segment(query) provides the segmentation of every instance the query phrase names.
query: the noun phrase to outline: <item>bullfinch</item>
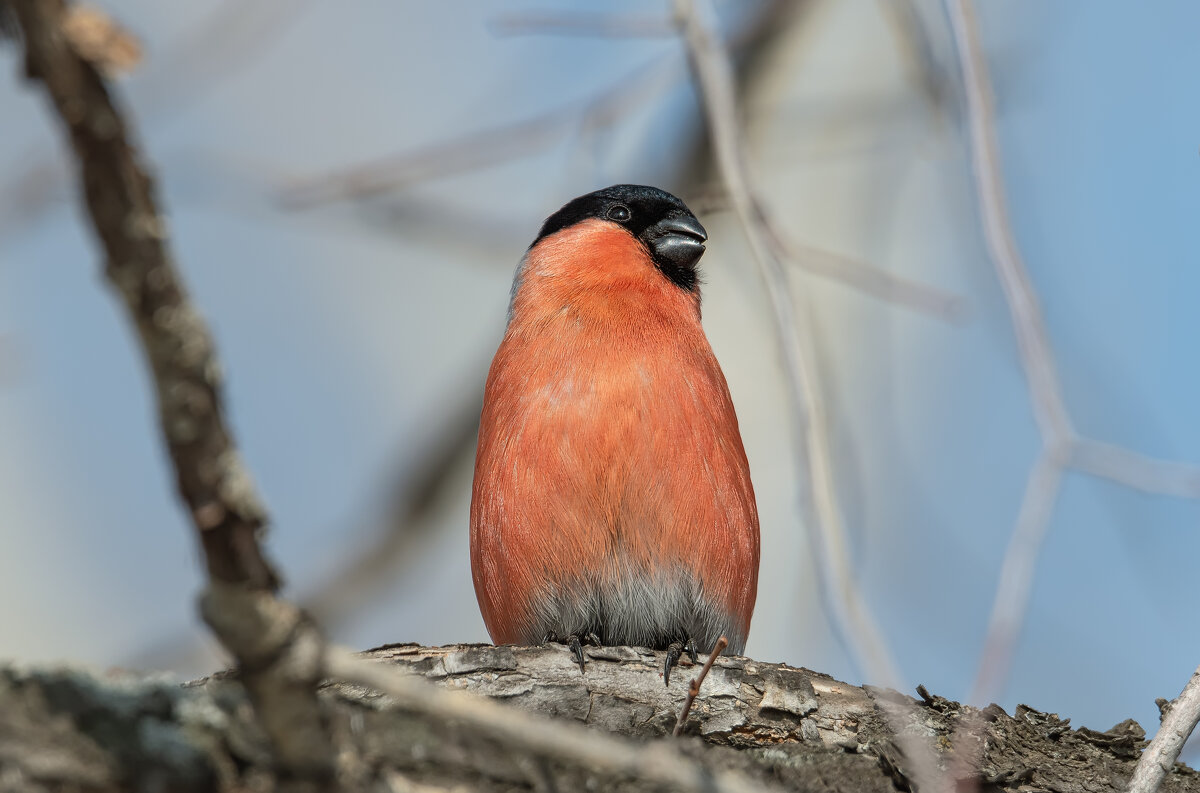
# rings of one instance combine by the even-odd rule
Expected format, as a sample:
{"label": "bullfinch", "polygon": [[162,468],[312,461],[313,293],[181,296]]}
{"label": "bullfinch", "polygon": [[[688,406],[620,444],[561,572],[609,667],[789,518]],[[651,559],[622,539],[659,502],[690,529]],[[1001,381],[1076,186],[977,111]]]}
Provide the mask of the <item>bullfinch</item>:
{"label": "bullfinch", "polygon": [[710,652],[723,634],[735,654],[744,649],[755,602],[760,552],[756,504],[738,423],[726,381],[702,328],[697,264],[705,250],[706,230],[679,198],[651,186],[617,185],[573,199],[547,219],[517,269],[511,293],[506,330],[486,380],[469,519],[473,582],[486,628],[496,644],[566,643],[583,671],[583,644],[644,646],[666,651],[664,682],[683,653]]}

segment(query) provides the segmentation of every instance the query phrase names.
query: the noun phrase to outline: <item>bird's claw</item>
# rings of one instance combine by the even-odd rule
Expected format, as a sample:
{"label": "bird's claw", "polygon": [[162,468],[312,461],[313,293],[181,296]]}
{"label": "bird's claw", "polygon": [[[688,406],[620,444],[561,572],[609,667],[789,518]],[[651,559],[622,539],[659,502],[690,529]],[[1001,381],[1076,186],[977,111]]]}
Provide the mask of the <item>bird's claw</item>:
{"label": "bird's claw", "polygon": [[545,635],[543,644],[552,643],[559,643],[566,644],[571,653],[573,659],[579,666],[581,674],[585,674],[585,669],[587,658],[583,649],[584,644],[600,645],[600,638],[594,633],[590,632],[581,636],[577,634],[571,634],[564,639],[559,638],[558,634],[552,632]]}
{"label": "bird's claw", "polygon": [[578,635],[572,633],[567,640],[567,644],[571,652],[573,658],[578,664],[580,669],[581,675],[585,675],[585,665],[586,661],[581,641]]}
{"label": "bird's claw", "polygon": [[664,685],[668,687],[672,668],[676,665],[682,656],[686,652],[693,664],[698,664],[698,655],[694,640],[691,636],[684,642],[674,641],[667,648],[663,671]]}

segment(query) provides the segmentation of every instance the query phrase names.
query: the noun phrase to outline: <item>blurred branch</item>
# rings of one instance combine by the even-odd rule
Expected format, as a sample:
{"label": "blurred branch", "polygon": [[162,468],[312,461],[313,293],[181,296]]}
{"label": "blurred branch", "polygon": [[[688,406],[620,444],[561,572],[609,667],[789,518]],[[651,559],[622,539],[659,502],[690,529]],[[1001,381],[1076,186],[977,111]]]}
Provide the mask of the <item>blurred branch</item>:
{"label": "blurred branch", "polygon": [[892,25],[906,55],[914,80],[934,108],[940,108],[946,95],[946,77],[935,56],[931,37],[915,0],[878,0],[878,6],[885,17]]}
{"label": "blurred branch", "polygon": [[497,35],[572,35],[628,38],[633,37],[667,37],[675,34],[676,28],[671,18],[660,15],[644,15],[640,16],[593,13],[564,12],[548,10],[511,13],[498,16],[489,21],[488,26]]}
{"label": "blurred branch", "polygon": [[322,584],[306,594],[303,600],[306,609],[327,627],[337,625],[347,619],[385,585],[395,580],[397,569],[409,564],[408,552],[436,527],[429,514],[443,498],[454,469],[473,453],[482,406],[480,391],[469,390],[452,405],[448,399],[443,405],[441,424],[432,440],[416,453],[407,453],[403,473],[395,477],[389,488],[394,494],[386,519],[377,537],[367,542]]}
{"label": "blurred branch", "polygon": [[1190,499],[1200,498],[1200,467],[1190,464],[1162,460],[1146,456],[1127,448],[1086,438],[1078,438],[1070,447],[1069,466],[1081,472],[1151,494],[1158,494]]}
{"label": "blurred branch", "polygon": [[1077,436],[1065,406],[1060,383],[1037,294],[1034,290],[1011,228],[996,137],[992,94],[970,0],[944,0],[958,49],[967,103],[972,168],[981,218],[989,251],[1005,295],[1018,345],[1021,362],[1029,383],[1036,421],[1046,444],[1053,446],[1069,444]]}
{"label": "blurred branch", "polygon": [[[869,296],[951,323],[961,324],[969,318],[969,310],[965,298],[928,285],[906,279],[866,262],[826,250],[786,239],[776,223],[763,209],[762,227],[772,251],[777,258],[815,276],[838,282]],[[710,187],[688,197],[687,203],[699,216],[731,209],[731,199],[724,190]]]}
{"label": "blurred branch", "polygon": [[[1200,498],[1200,467],[1150,458],[1125,448],[1079,437],[1065,403],[1041,308],[1011,228],[997,137],[993,93],[973,6],[970,0],[943,0],[955,45],[965,96],[971,166],[980,217],[989,252],[1005,294],[1044,449],[1038,467],[1068,467],[1148,492]],[[1026,615],[1034,568],[1046,527],[1026,518],[1030,511],[1023,507],[1004,561],[982,657],[973,690],[972,701],[989,701],[999,696],[1012,663],[1021,626]],[[1061,479],[1061,472],[1035,472],[1025,501],[1052,505]]]}
{"label": "blurred branch", "polygon": [[[425,443],[407,443],[399,467],[384,481],[389,500],[385,513],[371,534],[338,526],[332,531],[349,537],[352,550],[324,580],[298,597],[303,609],[332,634],[385,587],[397,580],[415,559],[412,551],[440,528],[432,514],[444,500],[454,469],[473,453],[481,407],[479,390],[459,388],[440,402],[437,423]],[[195,669],[206,656],[202,642],[190,634],[167,636],[130,654],[124,663],[125,667],[167,670]]]}
{"label": "blurred branch", "polygon": [[[201,99],[222,82],[268,51],[270,45],[312,4],[313,0],[225,0],[201,24],[187,31],[176,41],[156,50],[152,66],[136,74],[132,81],[131,94],[144,119],[178,112]],[[64,173],[55,158],[44,154],[41,144],[32,147],[17,161],[27,163],[0,201],[0,238],[14,229],[24,229],[37,220],[63,192]]]}
{"label": "blurred branch", "polygon": [[313,6],[315,0],[222,0],[219,6],[197,25],[188,29],[175,41],[162,48],[162,58],[138,77],[136,85],[131,87],[137,105],[147,113],[161,116],[177,112],[196,103],[224,82],[263,56],[306,11]]}
{"label": "blurred branch", "polygon": [[1155,793],[1165,778],[1173,769],[1181,750],[1200,720],[1200,668],[1196,669],[1179,697],[1164,708],[1160,727],[1150,744],[1141,755],[1128,787],[1128,793]]}
{"label": "blurred branch", "polygon": [[565,138],[582,125],[608,126],[614,123],[680,79],[684,70],[670,58],[659,57],[628,72],[610,88],[584,101],[574,101],[521,121],[468,134],[458,139],[381,158],[373,158],[361,164],[302,179],[281,192],[280,198],[286,208],[303,209],[335,202],[361,199],[399,190],[413,183],[476,170],[540,152],[553,143]]}
{"label": "blurred branch", "polygon": [[23,34],[27,75],[43,85],[72,141],[85,205],[106,257],[105,272],[133,320],[156,387],[162,432],[177,478],[177,485],[203,549],[211,583],[201,603],[204,617],[227,649],[239,660],[245,682],[282,768],[301,780],[320,780],[332,775],[334,757],[314,693],[323,641],[310,621],[294,608],[274,597],[278,579],[257,541],[267,517],[224,418],[219,365],[208,328],[188,296],[168,249],[166,223],[156,206],[154,185],[132,143],[134,136],[95,67],[72,48],[61,27],[66,8],[62,0],[10,0]]}
{"label": "blurred branch", "polygon": [[677,0],[676,9],[706,115],[718,169],[755,259],[770,301],[776,332],[788,384],[797,466],[805,481],[801,505],[817,557],[823,590],[835,623],[861,669],[890,684],[900,678],[879,627],[857,590],[851,570],[847,543],[835,491],[824,410],[814,366],[802,334],[800,319],[795,315],[787,274],[774,254],[763,206],[750,183],[738,127],[732,71],[728,57],[691,0]]}
{"label": "blurred branch", "polygon": [[1030,597],[1038,558],[1051,521],[1063,474],[1062,461],[1053,459],[1049,449],[1039,456],[1030,473],[1021,507],[1003,560],[978,671],[968,700],[975,702],[991,701],[1008,677]]}
{"label": "blurred branch", "polygon": [[[675,9],[706,115],[715,159],[767,291],[788,384],[797,468],[803,478],[801,505],[825,599],[835,627],[860,670],[886,685],[896,686],[901,677],[881,629],[857,587],[850,561],[847,537],[837,497],[826,416],[816,370],[809,319],[796,316],[790,287],[764,204],[752,184],[737,121],[737,108],[731,62],[704,17],[714,16],[711,6],[702,14],[694,0],[675,0]],[[952,780],[942,779],[929,749],[903,728],[913,709],[902,701],[886,712],[896,734],[896,739],[911,766],[912,780],[921,791],[952,790]]]}
{"label": "blurred branch", "polygon": [[811,246],[788,241],[781,234],[777,225],[764,212],[762,225],[768,241],[778,258],[792,263],[813,275],[842,283],[862,293],[952,324],[961,324],[969,317],[969,310],[965,298],[922,283],[909,280],[865,262]]}
{"label": "blurred branch", "polygon": [[301,209],[348,200],[359,200],[400,189],[409,184],[476,170],[537,153],[568,133],[577,123],[577,109],[562,109],[513,124],[469,134],[465,137],[385,158],[373,158],[359,165],[301,179],[281,191],[280,200],[285,208]]}
{"label": "blurred branch", "polygon": [[[683,78],[684,70],[669,56],[641,66],[593,98],[563,106],[516,123],[469,134],[452,141],[383,158],[373,158],[363,164],[300,180],[280,192],[283,206],[294,209],[305,209],[341,201],[358,201],[397,191],[418,182],[472,171],[540,152],[580,128],[609,127]],[[817,276],[835,280],[880,299],[947,321],[960,322],[967,316],[963,298],[900,277],[866,263],[786,241],[769,219],[764,221],[771,242],[781,256]],[[622,26],[636,27],[644,21],[609,16],[548,13],[517,17],[525,27],[543,25],[550,34],[569,23],[591,28],[601,21],[612,23],[605,34],[616,35]],[[729,46],[734,49],[755,38],[759,22],[773,18],[765,13],[731,38]]]}

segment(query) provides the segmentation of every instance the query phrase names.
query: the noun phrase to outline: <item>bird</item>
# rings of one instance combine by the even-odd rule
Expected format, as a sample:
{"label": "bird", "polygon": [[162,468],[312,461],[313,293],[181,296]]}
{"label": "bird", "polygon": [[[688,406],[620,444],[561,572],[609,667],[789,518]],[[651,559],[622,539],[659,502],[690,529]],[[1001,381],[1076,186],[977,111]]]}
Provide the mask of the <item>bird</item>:
{"label": "bird", "polygon": [[702,327],[698,266],[708,232],[680,198],[651,186],[620,184],[576,197],[547,218],[517,268],[510,294],[506,328],[486,379],[476,455],[470,514],[470,551],[473,582],[485,626],[495,644],[565,643],[585,674],[584,645],[632,645],[665,651],[664,684],[685,651],[695,664],[698,651],[710,653],[722,635],[735,655],[744,651],[756,598],[760,552],[759,521],[747,458],[726,380]]}

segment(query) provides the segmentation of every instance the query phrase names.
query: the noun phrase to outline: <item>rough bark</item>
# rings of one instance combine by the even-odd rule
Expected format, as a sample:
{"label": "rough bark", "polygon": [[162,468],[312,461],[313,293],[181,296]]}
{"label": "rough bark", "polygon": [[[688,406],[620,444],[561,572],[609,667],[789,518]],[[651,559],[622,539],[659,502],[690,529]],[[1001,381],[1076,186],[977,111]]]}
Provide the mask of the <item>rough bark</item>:
{"label": "rough bark", "polygon": [[[930,694],[916,700],[891,691],[849,685],[815,672],[738,657],[720,657],[705,682],[680,740],[669,737],[693,670],[681,670],[668,690],[661,683],[662,654],[635,648],[589,648],[590,661],[583,677],[564,647],[420,646],[398,645],[371,650],[364,656],[400,666],[449,688],[470,690],[552,718],[569,719],[644,741],[673,741],[705,770],[738,769],[764,787],[808,791],[886,791],[911,789],[909,771],[885,711],[899,711],[906,730],[936,748],[940,768],[951,768],[957,751],[982,748],[976,778],[984,791],[1123,791],[1145,742],[1143,729],[1130,720],[1104,732],[1071,728],[1067,720],[1020,705],[1012,716],[995,706],[981,711]],[[152,676],[0,667],[0,790],[135,790],[220,791],[270,789],[273,783],[269,747],[235,673],[227,673],[180,686]],[[402,711],[384,696],[357,686],[327,684],[320,695],[338,750],[338,781],[343,789],[424,790],[663,790],[636,779],[606,777],[578,763],[479,734],[459,721]],[[1161,787],[1165,791],[1200,791],[1200,775],[1178,764]],[[971,726],[956,740],[973,742],[971,747],[951,745],[954,732],[964,721]]]}

